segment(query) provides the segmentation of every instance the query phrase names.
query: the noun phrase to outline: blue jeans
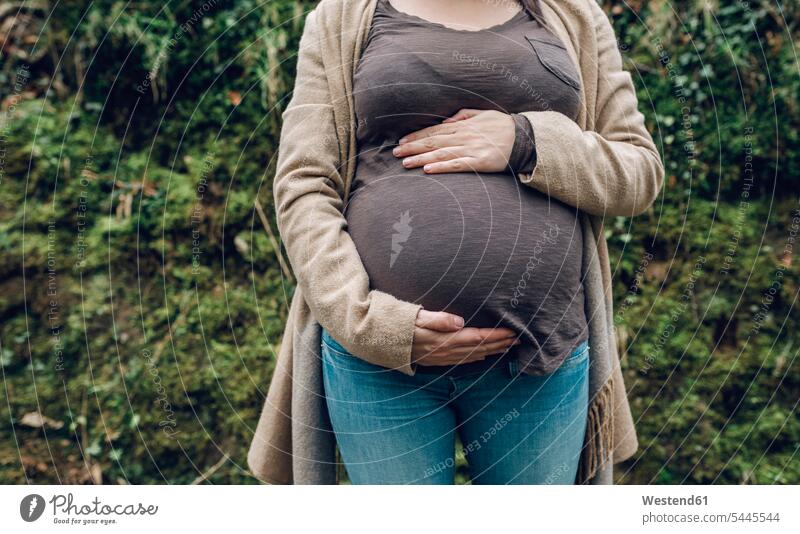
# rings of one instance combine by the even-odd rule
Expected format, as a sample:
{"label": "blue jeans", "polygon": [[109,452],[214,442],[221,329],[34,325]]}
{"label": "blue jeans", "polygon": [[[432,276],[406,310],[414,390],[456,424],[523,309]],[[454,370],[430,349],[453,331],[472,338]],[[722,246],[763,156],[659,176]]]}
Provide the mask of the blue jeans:
{"label": "blue jeans", "polygon": [[537,376],[516,373],[512,362],[457,377],[446,374],[417,374],[413,376],[371,364],[351,354],[322,329],[323,377],[327,404],[333,428],[349,478],[355,484],[453,484],[456,464],[455,438],[457,432],[473,484],[573,484],[584,439],[588,402],[588,344],[584,341],[551,375]]}

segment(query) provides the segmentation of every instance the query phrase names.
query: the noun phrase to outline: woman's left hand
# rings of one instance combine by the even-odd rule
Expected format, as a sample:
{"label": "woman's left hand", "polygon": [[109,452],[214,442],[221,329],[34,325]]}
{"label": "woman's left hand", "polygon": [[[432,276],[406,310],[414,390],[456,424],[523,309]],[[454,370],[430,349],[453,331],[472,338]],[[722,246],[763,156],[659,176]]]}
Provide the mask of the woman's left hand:
{"label": "woman's left hand", "polygon": [[402,165],[409,169],[422,166],[425,173],[471,172],[502,172],[507,168],[515,137],[515,126],[513,120],[509,114],[493,110],[462,109],[439,124],[419,130],[401,138],[393,153],[397,158],[403,158]]}

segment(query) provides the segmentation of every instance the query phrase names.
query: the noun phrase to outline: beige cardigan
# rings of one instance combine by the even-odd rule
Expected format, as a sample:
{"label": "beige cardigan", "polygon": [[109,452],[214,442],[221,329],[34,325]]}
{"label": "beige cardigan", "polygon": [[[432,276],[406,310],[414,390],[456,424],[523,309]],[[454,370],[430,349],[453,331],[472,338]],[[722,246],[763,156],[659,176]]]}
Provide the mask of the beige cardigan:
{"label": "beige cardigan", "polygon": [[[307,16],[299,50],[295,88],[284,115],[274,187],[278,228],[298,281],[273,376],[248,456],[248,463],[256,477],[271,484],[336,482],[335,441],[325,408],[320,359],[320,325],[324,325],[346,349],[372,363],[413,375],[411,354],[414,325],[419,306],[370,288],[369,279],[347,229],[342,212],[355,169],[355,119],[352,95],[353,74],[372,19],[376,0],[323,0]],[[583,276],[590,327],[590,405],[586,439],[577,482],[610,483],[611,465],[632,456],[638,445],[622,377],[614,332],[610,266],[603,230],[604,216],[634,216],[648,209],[659,193],[665,170],[639,110],[631,76],[624,69],[610,22],[594,0],[541,0],[544,21],[566,45],[581,75],[583,103],[577,123],[554,111],[525,113],[535,132],[538,159],[532,175],[518,175],[520,181],[583,211],[584,233],[596,239],[585,239]]]}

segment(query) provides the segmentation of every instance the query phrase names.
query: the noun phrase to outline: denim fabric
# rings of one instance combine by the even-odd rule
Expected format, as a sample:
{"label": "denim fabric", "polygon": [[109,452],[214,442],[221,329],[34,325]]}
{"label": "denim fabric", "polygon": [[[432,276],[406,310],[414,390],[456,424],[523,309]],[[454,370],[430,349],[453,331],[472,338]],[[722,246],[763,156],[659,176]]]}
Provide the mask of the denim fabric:
{"label": "denim fabric", "polygon": [[[460,376],[421,374],[412,376],[371,364],[351,354],[322,329],[323,378],[327,405],[335,434],[350,480],[355,484],[453,484],[457,457],[464,455],[473,484],[573,484],[584,438],[587,413],[589,353],[587,342],[581,343],[555,372],[539,376],[518,373],[515,359],[497,367]],[[456,432],[462,446],[456,451]]]}

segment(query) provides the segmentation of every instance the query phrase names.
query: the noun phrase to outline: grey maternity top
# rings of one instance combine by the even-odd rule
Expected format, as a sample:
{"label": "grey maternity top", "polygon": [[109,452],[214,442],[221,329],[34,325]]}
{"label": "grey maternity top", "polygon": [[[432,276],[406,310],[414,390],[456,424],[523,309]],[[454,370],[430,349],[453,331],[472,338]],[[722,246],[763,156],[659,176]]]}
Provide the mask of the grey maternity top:
{"label": "grey maternity top", "polygon": [[[582,234],[577,210],[520,183],[511,172],[426,174],[420,169],[405,169],[391,151],[401,136],[438,123],[462,108],[497,110],[511,114],[527,111],[554,110],[575,120],[580,106],[580,84],[577,72],[560,40],[524,9],[505,22],[481,31],[457,30],[396,10],[387,0],[378,0],[372,26],[354,77],[354,100],[357,119],[358,161],[351,194],[345,209],[348,228],[374,288],[433,311],[443,310],[463,316],[467,326],[513,328],[523,342],[501,357],[518,359],[520,369],[532,375],[552,372],[588,335],[581,277]],[[510,165],[530,169],[535,153],[529,122],[516,115],[517,134]],[[418,372],[445,371],[463,373],[496,364],[498,357],[448,368],[418,366]]]}

